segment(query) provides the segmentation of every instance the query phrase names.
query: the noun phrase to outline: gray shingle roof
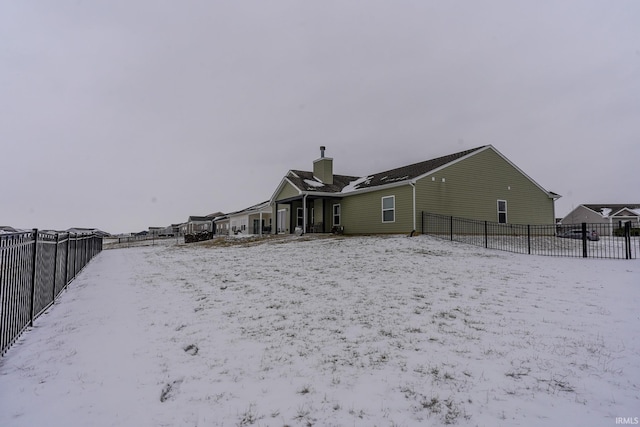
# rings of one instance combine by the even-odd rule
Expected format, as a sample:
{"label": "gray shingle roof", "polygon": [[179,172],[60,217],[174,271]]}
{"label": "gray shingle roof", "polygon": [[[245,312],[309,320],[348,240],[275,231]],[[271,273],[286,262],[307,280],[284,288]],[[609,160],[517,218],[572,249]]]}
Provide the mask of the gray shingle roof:
{"label": "gray shingle roof", "polygon": [[[340,175],[333,175],[333,184],[323,184],[314,178],[313,172],[295,170],[291,170],[286,177],[300,190],[312,192],[338,193],[351,182],[356,180],[360,177]],[[315,182],[315,184],[310,184],[305,181]]]}
{"label": "gray shingle roof", "polygon": [[357,185],[356,189],[361,189],[398,182],[411,180],[418,177],[467,155],[486,147],[482,146],[445,156],[405,166],[371,175],[362,183]]}
{"label": "gray shingle roof", "polygon": [[187,223],[188,222],[200,222],[211,221],[212,219],[212,217],[206,216],[189,216]]}
{"label": "gray shingle roof", "polygon": [[321,183],[315,179],[312,172],[295,170],[290,171],[287,177],[296,187],[303,191],[312,192],[338,193],[343,191],[346,186],[357,180],[363,181],[356,185],[354,189],[361,189],[379,186],[398,182],[409,181],[456,160],[481,149],[487,146],[482,146],[471,149],[429,160],[362,177],[339,175],[334,175],[333,180],[333,184],[329,185]]}
{"label": "gray shingle roof", "polygon": [[603,210],[610,209],[609,214],[614,214],[623,209],[627,208],[636,210],[640,209],[640,204],[583,204],[583,206],[601,215]]}

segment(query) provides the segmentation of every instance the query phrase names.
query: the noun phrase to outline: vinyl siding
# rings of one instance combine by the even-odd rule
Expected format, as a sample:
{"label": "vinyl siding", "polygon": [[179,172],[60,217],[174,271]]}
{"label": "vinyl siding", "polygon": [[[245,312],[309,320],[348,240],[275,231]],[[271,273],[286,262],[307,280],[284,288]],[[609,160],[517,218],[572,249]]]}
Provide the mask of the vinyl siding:
{"label": "vinyl siding", "polygon": [[333,159],[329,158],[322,158],[314,161],[313,168],[314,176],[320,179],[324,183],[333,184]]}
{"label": "vinyl siding", "polygon": [[[413,226],[413,191],[411,185],[405,185],[384,190],[352,195],[341,200],[342,210],[342,222],[345,234],[411,233]],[[395,196],[395,222],[382,222],[382,197]]]}
{"label": "vinyl siding", "polygon": [[592,223],[609,223],[609,218],[604,218],[599,214],[583,206],[579,206],[565,217],[562,221],[563,224],[579,224],[583,222]]}
{"label": "vinyl siding", "polygon": [[276,201],[298,196],[299,192],[297,188],[292,185],[288,182],[285,182],[284,186],[276,196],[275,199]]}
{"label": "vinyl siding", "polygon": [[555,223],[553,201],[548,195],[510,164],[491,149],[487,149],[421,179],[416,184],[416,207],[418,219],[421,211],[489,221],[498,221],[497,200],[507,200],[507,222],[519,224],[551,224]]}

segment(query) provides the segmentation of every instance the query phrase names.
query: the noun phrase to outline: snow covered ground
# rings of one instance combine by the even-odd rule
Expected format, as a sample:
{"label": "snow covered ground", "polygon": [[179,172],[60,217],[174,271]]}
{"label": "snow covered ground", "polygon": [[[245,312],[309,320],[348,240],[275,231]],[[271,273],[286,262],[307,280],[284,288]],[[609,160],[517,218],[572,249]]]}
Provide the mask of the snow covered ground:
{"label": "snow covered ground", "polygon": [[170,240],[150,246],[105,250],[90,263],[55,304],[0,361],[0,426],[421,426],[451,424],[465,426],[615,426],[617,417],[640,417],[640,261],[555,258],[504,253],[426,237],[389,236],[267,239],[263,244],[247,239],[218,246],[209,241],[187,246]]}

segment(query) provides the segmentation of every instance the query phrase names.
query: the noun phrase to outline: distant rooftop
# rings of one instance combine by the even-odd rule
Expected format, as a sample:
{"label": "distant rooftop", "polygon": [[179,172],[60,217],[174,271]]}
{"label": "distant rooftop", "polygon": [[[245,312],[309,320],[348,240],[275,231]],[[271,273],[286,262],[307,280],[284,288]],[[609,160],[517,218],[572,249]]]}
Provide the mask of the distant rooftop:
{"label": "distant rooftop", "polygon": [[624,209],[628,209],[635,213],[635,214],[640,215],[640,204],[634,203],[629,204],[583,204],[583,206],[605,217],[609,217],[610,215],[614,215]]}

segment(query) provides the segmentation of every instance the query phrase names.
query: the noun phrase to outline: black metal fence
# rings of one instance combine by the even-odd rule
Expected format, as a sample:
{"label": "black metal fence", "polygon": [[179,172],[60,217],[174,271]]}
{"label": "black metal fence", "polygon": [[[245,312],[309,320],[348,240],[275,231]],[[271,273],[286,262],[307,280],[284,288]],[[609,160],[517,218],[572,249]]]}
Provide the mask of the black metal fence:
{"label": "black metal fence", "polygon": [[35,229],[28,232],[0,234],[0,355],[4,354],[26,328],[33,325],[33,321],[51,305],[60,293],[92,258],[102,250],[102,238],[94,235],[80,235],[69,233],[49,234]]}
{"label": "black metal fence", "polygon": [[608,224],[583,223],[577,224],[531,225],[509,224],[460,218],[424,212],[422,212],[422,233],[446,239],[488,248],[518,253],[567,257],[634,259],[640,257],[640,229],[631,227],[631,222]]}
{"label": "black metal fence", "polygon": [[125,244],[141,242],[146,242],[151,241],[152,243],[156,241],[173,239],[178,240],[184,236],[179,233],[175,233],[177,234],[165,235],[148,234],[140,235],[127,236],[105,237],[105,243],[118,244]]}

